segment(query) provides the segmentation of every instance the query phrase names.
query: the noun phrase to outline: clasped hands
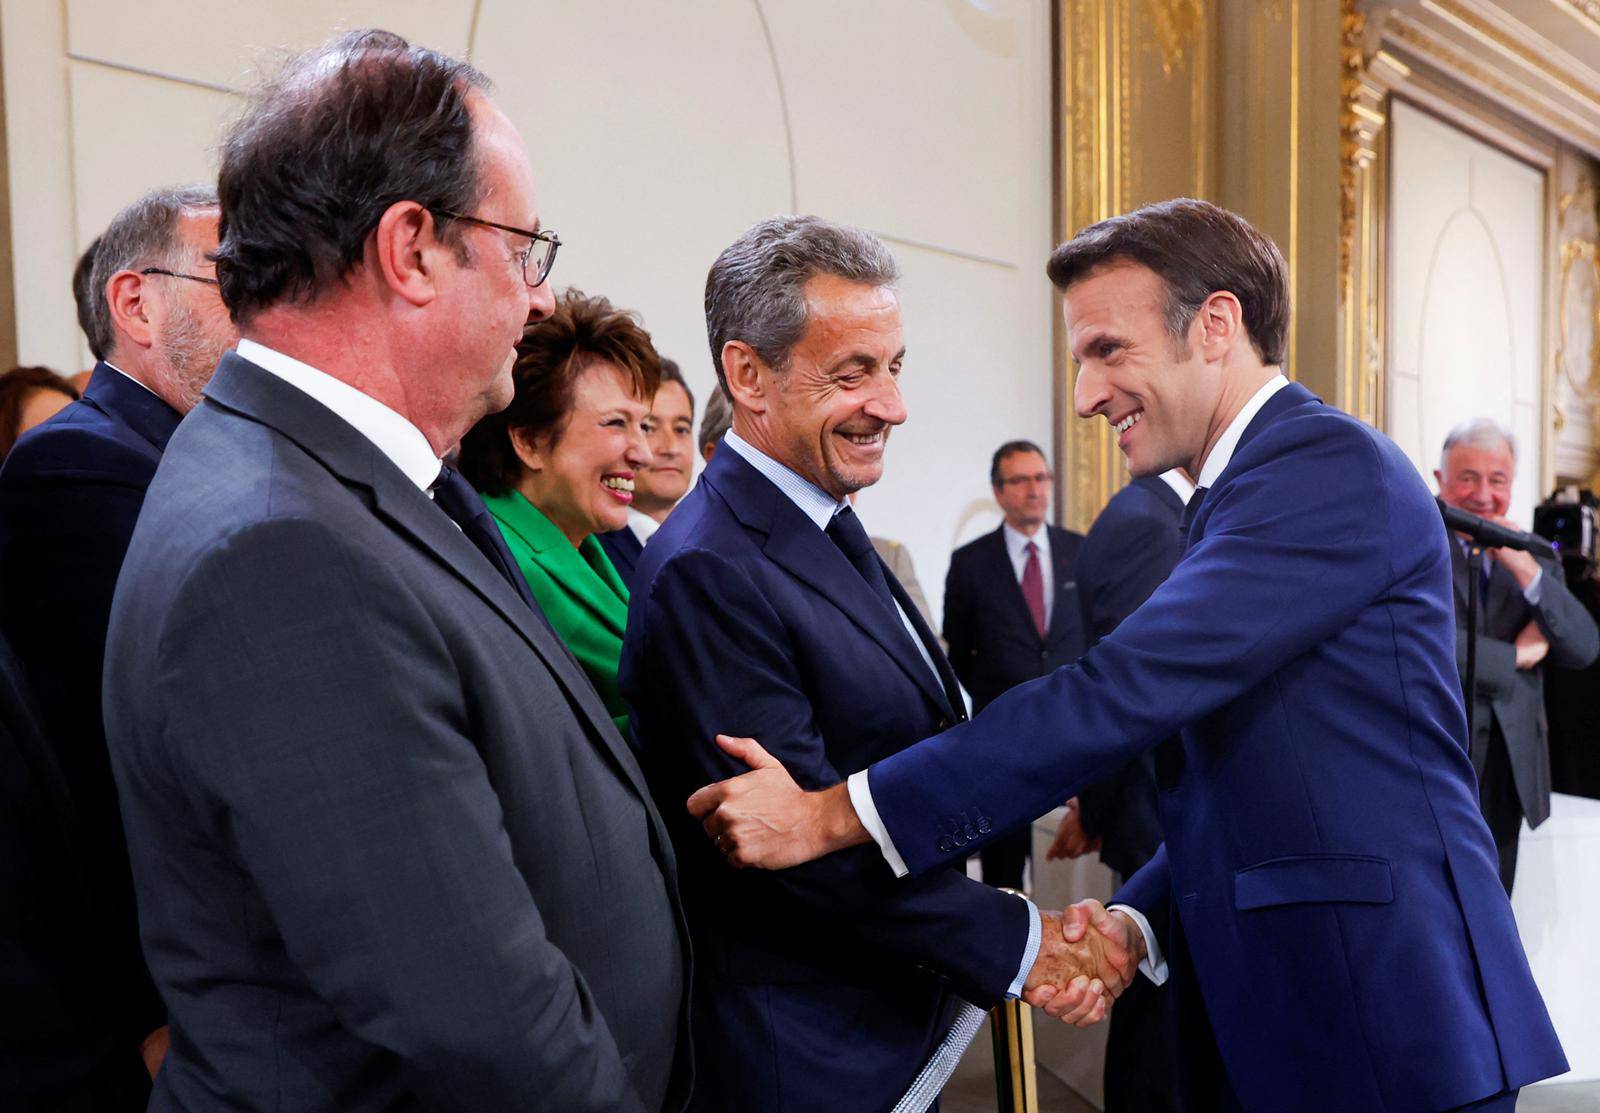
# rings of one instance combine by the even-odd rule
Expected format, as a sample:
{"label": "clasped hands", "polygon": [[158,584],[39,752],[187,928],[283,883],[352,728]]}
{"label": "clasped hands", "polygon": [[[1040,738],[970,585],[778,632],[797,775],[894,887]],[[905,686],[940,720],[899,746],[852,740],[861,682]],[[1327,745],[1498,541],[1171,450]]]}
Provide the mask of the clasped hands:
{"label": "clasped hands", "polygon": [[1144,936],[1126,913],[1108,910],[1096,900],[1083,900],[1059,913],[1041,912],[1042,928],[1040,951],[1024,985],[1023,1000],[1055,1018],[1082,1028],[1103,1021],[1113,1002],[1131,983],[1145,954]]}
{"label": "clasped hands", "polygon": [[[700,789],[686,803],[731,867],[785,869],[868,840],[842,784],[816,792],[803,791],[781,764],[752,739],[718,736],[716,744],[751,768],[751,772]],[[1061,913],[1043,912],[1040,950],[1024,983],[1023,1001],[1062,1021],[1084,1028],[1103,1020],[1112,1003],[1130,984],[1146,951],[1143,934],[1125,913],[1105,909],[1098,901],[1086,900],[1068,907]]]}

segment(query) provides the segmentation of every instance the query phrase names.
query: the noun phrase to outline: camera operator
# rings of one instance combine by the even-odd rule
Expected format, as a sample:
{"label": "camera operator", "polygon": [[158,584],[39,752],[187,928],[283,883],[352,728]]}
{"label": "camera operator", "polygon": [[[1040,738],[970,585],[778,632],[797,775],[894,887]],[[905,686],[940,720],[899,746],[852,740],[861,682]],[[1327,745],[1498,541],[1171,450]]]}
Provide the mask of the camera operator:
{"label": "camera operator", "polygon": [[[1478,778],[1481,806],[1498,851],[1500,877],[1509,895],[1514,880],[1518,838],[1523,817],[1535,828],[1548,817],[1551,780],[1543,690],[1543,666],[1547,663],[1567,669],[1585,668],[1600,654],[1600,634],[1594,620],[1566,586],[1561,564],[1512,549],[1487,548],[1481,578],[1470,584],[1466,540],[1460,537],[1451,548],[1457,612],[1458,664],[1465,679],[1468,591],[1480,592],[1474,728],[1469,751]],[[1514,529],[1521,528],[1506,520],[1516,463],[1515,443],[1510,432],[1491,419],[1477,417],[1458,425],[1446,438],[1436,476],[1442,501]]]}
{"label": "camera operator", "polygon": [[[1553,791],[1600,799],[1600,699],[1600,660],[1581,670],[1553,669],[1546,678],[1545,692],[1549,731]],[[1535,509],[1534,530],[1554,543],[1562,554],[1567,586],[1596,620],[1600,622],[1600,498],[1590,491],[1558,490],[1546,503]]]}

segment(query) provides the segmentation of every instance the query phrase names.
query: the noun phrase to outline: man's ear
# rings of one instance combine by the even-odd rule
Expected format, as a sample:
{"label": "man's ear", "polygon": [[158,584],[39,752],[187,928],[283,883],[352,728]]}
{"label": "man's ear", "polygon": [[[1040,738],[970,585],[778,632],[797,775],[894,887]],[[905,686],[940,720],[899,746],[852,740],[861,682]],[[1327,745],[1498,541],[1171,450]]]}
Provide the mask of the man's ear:
{"label": "man's ear", "polygon": [[767,367],[750,345],[743,341],[731,340],[724,344],[721,355],[723,370],[730,399],[737,402],[742,408],[754,413],[763,413],[767,411],[766,386],[761,372]]}
{"label": "man's ear", "polygon": [[445,253],[454,253],[454,249],[440,241],[434,215],[414,201],[400,201],[390,206],[380,218],[371,247],[372,263],[385,286],[396,296],[416,307],[428,305],[437,295],[438,269]]}
{"label": "man's ear", "polygon": [[543,457],[545,453],[544,448],[536,438],[532,437],[527,429],[514,427],[507,431],[514,452],[525,468],[533,472],[541,472],[544,467]]}
{"label": "man's ear", "polygon": [[1242,306],[1235,295],[1227,291],[1214,291],[1202,304],[1196,316],[1200,329],[1198,340],[1203,355],[1208,361],[1219,359],[1239,343],[1250,343],[1243,321]]}
{"label": "man's ear", "polygon": [[153,289],[147,282],[145,277],[132,270],[122,270],[113,275],[106,284],[105,295],[115,333],[120,337],[125,336],[140,347],[149,349],[155,342],[155,325],[151,319],[151,307],[146,299]]}

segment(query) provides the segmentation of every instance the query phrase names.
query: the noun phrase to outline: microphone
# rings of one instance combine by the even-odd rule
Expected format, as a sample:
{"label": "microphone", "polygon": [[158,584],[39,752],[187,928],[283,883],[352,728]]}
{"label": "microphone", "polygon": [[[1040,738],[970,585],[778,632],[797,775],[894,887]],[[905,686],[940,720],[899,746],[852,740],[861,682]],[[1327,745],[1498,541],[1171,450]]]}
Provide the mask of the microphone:
{"label": "microphone", "polygon": [[1556,559],[1556,552],[1551,543],[1536,535],[1508,528],[1445,503],[1442,499],[1436,499],[1445,524],[1452,530],[1468,535],[1485,547],[1517,549],[1552,559]]}

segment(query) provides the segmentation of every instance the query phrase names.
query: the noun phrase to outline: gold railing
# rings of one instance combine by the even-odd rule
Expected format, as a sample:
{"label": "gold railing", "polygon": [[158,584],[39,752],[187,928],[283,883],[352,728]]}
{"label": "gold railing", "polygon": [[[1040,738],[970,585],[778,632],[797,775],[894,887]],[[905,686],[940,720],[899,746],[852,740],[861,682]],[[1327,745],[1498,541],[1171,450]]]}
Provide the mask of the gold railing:
{"label": "gold railing", "polygon": [[998,1113],[1038,1113],[1039,1107],[1031,1008],[1019,1000],[1005,1002],[991,1012],[990,1021],[994,1051]]}

